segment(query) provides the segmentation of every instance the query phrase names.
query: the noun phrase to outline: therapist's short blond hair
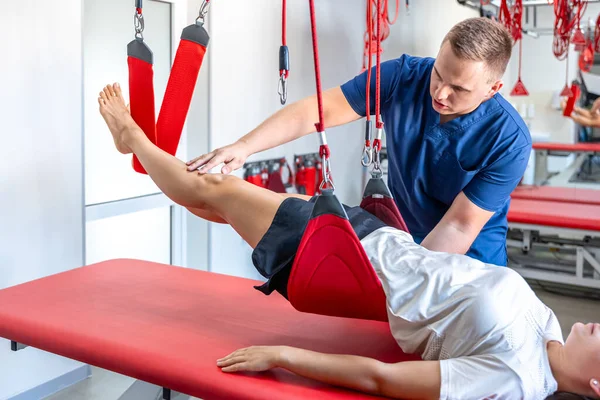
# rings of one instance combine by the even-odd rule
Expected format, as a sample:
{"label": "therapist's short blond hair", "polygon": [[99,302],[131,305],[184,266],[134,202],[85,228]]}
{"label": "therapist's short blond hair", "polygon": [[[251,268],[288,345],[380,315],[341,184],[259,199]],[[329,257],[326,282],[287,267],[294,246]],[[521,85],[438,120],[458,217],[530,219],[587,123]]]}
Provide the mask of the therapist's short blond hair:
{"label": "therapist's short blond hair", "polygon": [[465,19],[457,24],[451,29],[443,40],[442,45],[449,40],[453,51],[458,58],[466,60],[479,61],[485,62],[490,72],[490,80],[500,79],[506,71],[507,66],[512,54],[513,41],[512,37],[506,28],[500,23],[484,17]]}

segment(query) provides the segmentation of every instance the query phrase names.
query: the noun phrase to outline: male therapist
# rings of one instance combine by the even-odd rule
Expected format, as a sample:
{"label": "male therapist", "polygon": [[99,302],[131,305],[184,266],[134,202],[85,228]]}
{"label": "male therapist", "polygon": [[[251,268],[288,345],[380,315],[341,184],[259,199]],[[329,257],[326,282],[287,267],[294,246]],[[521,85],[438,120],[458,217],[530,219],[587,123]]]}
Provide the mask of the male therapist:
{"label": "male therapist", "polygon": [[[527,127],[514,109],[498,92],[503,86],[502,78],[512,53],[512,37],[500,24],[484,18],[475,18],[462,21],[453,27],[442,42],[437,58],[422,58],[405,55],[381,64],[381,112],[386,134],[389,169],[388,186],[414,239],[430,250],[466,254],[485,262],[503,266],[507,264],[506,242],[507,216],[511,193],[523,176],[531,150],[531,140]],[[203,174],[223,162],[222,174],[242,167],[248,156],[315,132],[314,122],[318,120],[316,98],[312,96],[286,106],[233,144],[215,150],[188,162],[188,169]],[[365,116],[366,71],[340,86],[329,89],[323,93],[324,119],[328,127],[345,124]],[[370,87],[371,111],[375,106],[375,73]]]}

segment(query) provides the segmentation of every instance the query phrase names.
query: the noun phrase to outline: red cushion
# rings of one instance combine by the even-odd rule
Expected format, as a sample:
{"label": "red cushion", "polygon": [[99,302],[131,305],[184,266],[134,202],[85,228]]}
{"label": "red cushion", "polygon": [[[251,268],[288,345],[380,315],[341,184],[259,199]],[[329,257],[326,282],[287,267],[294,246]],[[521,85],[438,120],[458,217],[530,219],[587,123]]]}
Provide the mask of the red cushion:
{"label": "red cushion", "polygon": [[323,384],[278,369],[265,373],[226,374],[216,366],[216,360],[239,348],[255,345],[288,345],[323,352],[358,355],[375,358],[385,362],[395,362],[419,358],[403,354],[390,333],[388,323],[335,318],[296,312],[282,296],[266,296],[251,287],[262,282],[185,268],[134,260],[113,260],[50,276],[0,291],[0,337],[9,339],[203,399],[277,399],[290,400],[323,399],[333,400],[375,398],[360,393]]}
{"label": "red cushion", "polygon": [[375,216],[387,225],[406,232],[409,232],[405,222],[400,213],[394,200],[388,197],[376,198],[371,196],[363,199],[360,205],[361,208]]}
{"label": "red cushion", "polygon": [[309,222],[298,250],[288,283],[288,296],[291,304],[300,311],[317,314],[353,318],[387,321],[386,298],[381,283],[348,220],[331,214],[325,214],[312,218]]}

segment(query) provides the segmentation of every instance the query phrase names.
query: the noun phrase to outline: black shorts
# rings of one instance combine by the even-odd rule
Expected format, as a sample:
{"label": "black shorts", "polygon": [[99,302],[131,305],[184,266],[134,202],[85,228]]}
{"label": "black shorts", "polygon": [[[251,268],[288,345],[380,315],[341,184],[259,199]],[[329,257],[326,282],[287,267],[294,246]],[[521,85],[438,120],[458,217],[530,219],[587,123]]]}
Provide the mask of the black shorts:
{"label": "black shorts", "polygon": [[[274,218],[271,225],[252,253],[252,262],[259,273],[267,279],[266,283],[255,288],[267,295],[276,290],[287,299],[287,284],[297,250],[311,215],[314,203],[297,198],[288,198],[283,201]],[[350,223],[359,239],[362,239],[374,231],[387,225],[373,215],[359,207],[349,207],[344,205]]]}

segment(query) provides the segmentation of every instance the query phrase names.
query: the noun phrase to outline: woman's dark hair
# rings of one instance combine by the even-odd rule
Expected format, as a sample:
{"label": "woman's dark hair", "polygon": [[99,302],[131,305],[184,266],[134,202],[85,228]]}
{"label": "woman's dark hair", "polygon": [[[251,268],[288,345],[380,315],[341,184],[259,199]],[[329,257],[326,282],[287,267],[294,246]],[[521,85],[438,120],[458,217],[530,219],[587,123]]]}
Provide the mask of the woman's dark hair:
{"label": "woman's dark hair", "polygon": [[544,399],[547,400],[596,400],[594,399],[589,397],[583,396],[577,394],[566,392],[557,392]]}

